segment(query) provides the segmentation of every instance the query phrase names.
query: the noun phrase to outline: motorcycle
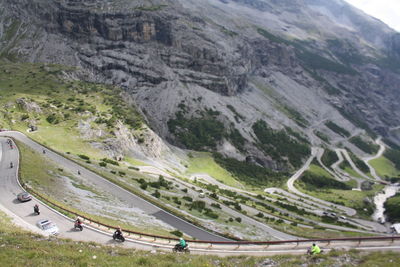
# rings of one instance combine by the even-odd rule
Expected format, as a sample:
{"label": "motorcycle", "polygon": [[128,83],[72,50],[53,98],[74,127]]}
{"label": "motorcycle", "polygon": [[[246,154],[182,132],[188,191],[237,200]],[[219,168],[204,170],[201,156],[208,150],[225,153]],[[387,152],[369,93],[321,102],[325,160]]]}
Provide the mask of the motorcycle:
{"label": "motorcycle", "polygon": [[13,168],[13,164],[14,163],[10,162],[10,168]]}
{"label": "motorcycle", "polygon": [[82,223],[75,222],[74,225],[74,229],[77,230],[82,231],[83,229]]}
{"label": "motorcycle", "polygon": [[[312,255],[310,256],[314,255],[318,255],[318,254],[314,254],[312,253],[310,248],[308,249],[307,250],[307,255]],[[321,250],[319,254],[323,253],[324,252],[321,248]]]}
{"label": "motorcycle", "polygon": [[125,239],[122,234],[120,234],[114,233],[113,235],[113,239],[117,241],[124,242],[125,240]]}
{"label": "motorcycle", "polygon": [[35,205],[34,208],[34,214],[39,215],[40,215],[40,213],[39,206]]}
{"label": "motorcycle", "polygon": [[174,252],[179,252],[190,253],[189,245],[187,245],[183,248],[184,247],[180,246],[180,244],[178,244],[171,250]]}

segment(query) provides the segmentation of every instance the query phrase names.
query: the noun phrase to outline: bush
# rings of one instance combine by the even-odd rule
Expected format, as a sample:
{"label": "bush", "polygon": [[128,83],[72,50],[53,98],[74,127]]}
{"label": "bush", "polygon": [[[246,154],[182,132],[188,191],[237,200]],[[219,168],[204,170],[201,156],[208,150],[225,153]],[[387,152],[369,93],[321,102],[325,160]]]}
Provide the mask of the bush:
{"label": "bush", "polygon": [[203,214],[206,215],[206,216],[211,218],[214,219],[218,219],[219,215],[209,210],[208,210]]}
{"label": "bush", "polygon": [[118,162],[107,158],[103,158],[102,161],[116,166],[119,166],[119,163]]}
{"label": "bush", "polygon": [[190,207],[192,209],[198,210],[200,212],[206,207],[206,203],[205,202],[200,200],[197,200],[193,202]]}
{"label": "bush", "polygon": [[131,166],[129,166],[128,169],[132,169],[137,171],[141,170],[139,168]]}
{"label": "bush", "polygon": [[151,195],[157,198],[160,198],[161,197],[161,193],[157,190]]}
{"label": "bush", "polygon": [[215,199],[218,200],[219,198],[217,194],[213,192],[213,193],[210,194],[210,197]]}
{"label": "bush", "polygon": [[89,160],[90,158],[88,156],[80,154],[81,155],[77,155],[82,159],[85,160]]}
{"label": "bush", "polygon": [[59,121],[55,113],[48,115],[46,119],[47,122],[51,124],[58,124],[59,122]]}
{"label": "bush", "polygon": [[190,202],[194,201],[193,200],[191,197],[187,196],[183,196],[182,198],[187,201]]}
{"label": "bush", "polygon": [[242,220],[241,217],[236,217],[235,220],[239,223],[241,223]]}
{"label": "bush", "polygon": [[29,115],[27,114],[23,114],[21,117],[21,121],[23,121],[29,118]]}
{"label": "bush", "polygon": [[173,230],[175,231],[171,231],[170,233],[178,237],[182,237],[183,235],[183,233],[182,232],[178,230]]}
{"label": "bush", "polygon": [[99,162],[99,165],[102,167],[106,167],[107,165],[107,163],[103,162]]}
{"label": "bush", "polygon": [[264,216],[264,214],[260,212],[256,215],[256,216],[260,218],[263,218]]}
{"label": "bush", "polygon": [[220,204],[216,203],[212,203],[211,206],[212,207],[216,208],[221,209],[221,208]]}
{"label": "bush", "polygon": [[140,186],[141,189],[146,190],[148,186],[147,183],[142,183]]}

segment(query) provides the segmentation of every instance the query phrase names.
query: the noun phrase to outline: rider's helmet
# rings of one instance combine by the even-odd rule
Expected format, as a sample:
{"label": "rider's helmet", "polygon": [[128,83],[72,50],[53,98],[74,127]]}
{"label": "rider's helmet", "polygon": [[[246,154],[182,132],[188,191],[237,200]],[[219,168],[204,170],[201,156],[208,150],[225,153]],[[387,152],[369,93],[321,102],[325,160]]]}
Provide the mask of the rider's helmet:
{"label": "rider's helmet", "polygon": [[178,240],[182,241],[184,239],[182,237]]}
{"label": "rider's helmet", "polygon": [[312,246],[316,246],[315,242],[314,244],[313,242]]}

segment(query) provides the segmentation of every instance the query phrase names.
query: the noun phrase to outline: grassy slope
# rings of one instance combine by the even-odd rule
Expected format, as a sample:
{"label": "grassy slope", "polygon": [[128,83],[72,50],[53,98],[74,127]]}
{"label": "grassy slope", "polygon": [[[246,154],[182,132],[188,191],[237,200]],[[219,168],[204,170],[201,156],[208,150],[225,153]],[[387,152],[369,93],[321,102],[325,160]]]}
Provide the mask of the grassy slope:
{"label": "grassy slope", "polygon": [[[71,71],[65,66],[23,63],[11,63],[0,61],[0,105],[5,108],[0,111],[0,128],[10,128],[24,132],[34,139],[58,151],[69,152],[76,154],[86,154],[93,158],[100,158],[105,157],[104,153],[90,145],[91,139],[82,139],[77,127],[78,121],[87,120],[95,117],[104,119],[101,123],[90,122],[94,129],[101,129],[105,135],[94,140],[101,141],[112,136],[113,127],[117,118],[113,110],[121,101],[119,96],[112,92],[117,92],[117,88],[110,88],[106,86],[76,81],[67,81],[60,78],[61,73]],[[42,112],[28,112],[15,103],[20,97],[35,102],[41,108]],[[26,132],[31,120],[36,121],[39,131],[30,133]],[[132,118],[140,124],[140,118],[132,108],[125,108],[126,112],[132,113]],[[50,114],[55,114],[58,123],[49,123],[46,119]],[[105,121],[109,121],[112,127],[107,127]],[[23,115],[28,118],[23,119]]]}
{"label": "grassy slope", "polygon": [[267,260],[275,262],[279,266],[295,267],[304,264],[316,266],[343,266],[344,261],[360,267],[375,266],[395,267],[400,265],[400,259],[397,253],[360,253],[353,251],[347,252],[335,251],[315,257],[299,256],[294,256],[252,257],[245,256],[220,258],[215,256],[204,256],[163,253],[153,253],[118,247],[103,246],[92,243],[77,242],[63,239],[45,239],[40,236],[21,230],[13,225],[3,212],[0,212],[0,241],[1,245],[0,256],[2,266],[158,266],[191,266],[195,267],[218,266],[230,267],[265,266],[261,264]]}
{"label": "grassy slope", "polygon": [[[382,190],[383,186],[381,185],[374,185],[373,190],[369,191],[357,191],[349,190],[327,189],[315,191],[306,191],[301,182],[296,185],[301,191],[312,196],[334,203],[341,204],[345,206],[353,208],[359,211],[362,211],[365,205],[363,201],[365,197],[373,197],[378,191]],[[324,170],[318,166],[311,165],[309,171],[315,174],[320,175],[327,177],[331,176]]]}
{"label": "grassy slope", "polygon": [[393,163],[386,158],[384,157],[380,157],[369,162],[372,167],[376,169],[377,174],[383,178],[384,177],[396,177],[400,175],[400,171],[396,169]]}
{"label": "grassy slope", "polygon": [[235,187],[241,188],[244,186],[239,182],[226,170],[217,164],[209,153],[195,153],[193,158],[190,158],[188,164],[187,174],[204,173],[208,174],[215,179],[224,184]]}
{"label": "grassy slope", "polygon": [[[43,158],[41,154],[34,151],[25,145],[17,141],[21,156],[21,166],[20,170],[21,180],[26,183],[36,191],[45,196],[54,203],[70,210],[110,225],[121,225],[121,227],[135,231],[145,232],[151,234],[164,235],[174,237],[169,232],[160,228],[148,227],[143,228],[120,221],[116,218],[112,219],[96,215],[90,214],[84,211],[74,208],[63,202],[58,201],[63,194],[63,190],[67,190],[59,180],[60,175],[70,177],[72,181],[74,177],[70,174],[60,170],[55,164]],[[81,189],[97,193],[95,189],[76,182],[75,187],[81,188]]]}

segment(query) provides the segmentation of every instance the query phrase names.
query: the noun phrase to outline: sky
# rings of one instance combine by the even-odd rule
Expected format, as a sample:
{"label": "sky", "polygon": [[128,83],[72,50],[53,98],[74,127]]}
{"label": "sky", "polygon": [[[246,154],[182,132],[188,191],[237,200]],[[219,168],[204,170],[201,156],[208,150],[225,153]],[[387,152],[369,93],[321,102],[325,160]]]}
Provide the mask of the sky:
{"label": "sky", "polygon": [[358,8],[362,10],[366,13],[375,17],[379,19],[388,25],[392,28],[400,32],[400,0],[345,0],[349,3]]}

